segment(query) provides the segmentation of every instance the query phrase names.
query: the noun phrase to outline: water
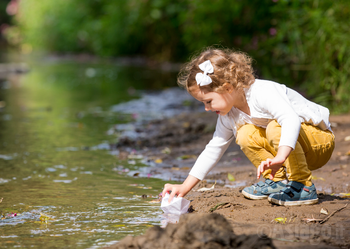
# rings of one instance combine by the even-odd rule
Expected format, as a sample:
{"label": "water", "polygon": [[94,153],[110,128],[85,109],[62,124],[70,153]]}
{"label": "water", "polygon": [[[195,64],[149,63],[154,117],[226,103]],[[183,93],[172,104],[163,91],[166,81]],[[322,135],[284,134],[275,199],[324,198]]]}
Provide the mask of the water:
{"label": "water", "polygon": [[164,86],[175,85],[176,73],[160,71],[142,67],[132,67],[110,62],[76,62],[44,58],[36,61],[32,60],[28,61],[31,72],[22,76],[12,76],[7,79],[0,80],[0,199],[3,198],[0,208],[0,248],[26,247],[41,248],[96,248],[119,240],[128,234],[137,235],[143,233],[148,227],[161,224],[162,213],[156,200],[165,182],[159,179],[130,177],[127,172],[146,167],[136,155],[131,164],[126,160],[120,160],[114,155],[119,153],[111,150],[118,134],[107,132],[117,124],[128,123],[136,118],[134,114],[114,109],[116,104],[137,98],[141,89],[159,89]]}

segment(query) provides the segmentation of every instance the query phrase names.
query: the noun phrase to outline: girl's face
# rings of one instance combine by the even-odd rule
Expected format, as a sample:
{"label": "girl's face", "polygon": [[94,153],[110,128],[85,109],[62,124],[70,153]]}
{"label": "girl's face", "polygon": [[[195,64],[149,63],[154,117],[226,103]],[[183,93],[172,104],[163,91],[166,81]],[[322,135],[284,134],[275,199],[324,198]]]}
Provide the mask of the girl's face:
{"label": "girl's face", "polygon": [[201,102],[205,105],[205,110],[215,112],[220,115],[224,116],[225,115],[231,110],[233,106],[238,107],[240,106],[241,94],[232,87],[232,85],[230,85],[226,88],[225,88],[223,93],[211,92],[205,92],[200,90],[199,87],[195,87],[197,88],[190,92],[194,98]]}

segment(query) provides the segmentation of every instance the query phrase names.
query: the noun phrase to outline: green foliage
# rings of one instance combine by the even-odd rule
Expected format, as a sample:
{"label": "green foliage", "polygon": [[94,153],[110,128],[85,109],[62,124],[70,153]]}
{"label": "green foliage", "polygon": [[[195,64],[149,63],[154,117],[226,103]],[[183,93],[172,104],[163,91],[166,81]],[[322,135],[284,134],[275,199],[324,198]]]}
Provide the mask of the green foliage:
{"label": "green foliage", "polygon": [[143,55],[159,60],[185,61],[194,52],[214,44],[237,49],[248,52],[256,61],[255,67],[258,75],[303,89],[316,101],[343,113],[350,109],[348,98],[350,94],[349,72],[350,56],[348,31],[349,25],[350,2],[346,0],[253,0],[249,1],[237,0],[233,1],[215,0],[120,0],[116,1],[100,0],[62,0],[58,1],[46,0],[21,0],[21,14],[16,17],[21,31],[23,44],[29,44],[35,49],[64,53],[79,53],[84,52],[104,56]]}
{"label": "green foliage", "polygon": [[273,11],[278,17],[277,25],[278,34],[267,42],[272,52],[272,60],[277,64],[285,66],[289,69],[289,74],[290,78],[299,83],[305,83],[301,86],[317,102],[330,107],[337,112],[347,112],[350,108],[350,103],[349,99],[350,91],[350,72],[348,69],[350,65],[350,39],[348,34],[350,27],[349,21],[350,17],[350,2],[345,0],[331,1],[320,0],[288,1],[280,1],[274,6]]}
{"label": "green foliage", "polygon": [[8,24],[9,24],[10,20],[10,18],[6,12],[6,8],[9,2],[9,0],[0,0],[0,25],[5,23]]}

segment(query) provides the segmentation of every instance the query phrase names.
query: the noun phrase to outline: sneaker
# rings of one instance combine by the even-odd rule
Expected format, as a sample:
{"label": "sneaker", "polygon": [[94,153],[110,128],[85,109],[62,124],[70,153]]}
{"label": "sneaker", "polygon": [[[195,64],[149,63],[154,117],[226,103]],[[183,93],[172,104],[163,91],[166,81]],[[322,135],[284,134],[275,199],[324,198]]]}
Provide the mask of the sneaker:
{"label": "sneaker", "polygon": [[255,200],[260,199],[267,199],[270,194],[279,192],[281,190],[286,187],[286,184],[282,183],[281,181],[277,182],[275,182],[269,179],[266,179],[265,182],[261,181],[249,187],[243,188],[242,193],[246,198]]}
{"label": "sneaker", "polygon": [[271,194],[268,198],[268,201],[275,204],[280,205],[288,206],[301,205],[307,205],[314,204],[318,203],[318,199],[315,187],[313,183],[312,186],[308,187],[301,183],[294,181],[292,181],[287,184],[286,188],[283,189],[278,193]]}

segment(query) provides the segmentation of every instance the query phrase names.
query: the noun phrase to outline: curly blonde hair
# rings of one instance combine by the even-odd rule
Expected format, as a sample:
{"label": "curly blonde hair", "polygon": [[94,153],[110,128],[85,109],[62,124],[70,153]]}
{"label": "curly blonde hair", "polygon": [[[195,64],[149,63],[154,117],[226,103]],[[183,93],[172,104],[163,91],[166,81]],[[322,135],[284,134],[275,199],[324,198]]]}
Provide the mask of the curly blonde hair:
{"label": "curly blonde hair", "polygon": [[226,83],[230,84],[237,90],[249,87],[255,80],[252,64],[252,59],[243,52],[233,51],[229,49],[218,49],[209,47],[193,58],[180,69],[177,81],[179,85],[185,88],[190,93],[194,86],[197,87],[197,83],[195,78],[197,73],[204,73],[199,67],[199,64],[203,63],[204,61],[209,60],[213,66],[215,72],[207,74],[213,80],[211,84],[203,86],[198,86],[200,90],[208,92],[216,92],[220,93],[223,92],[222,86]]}

